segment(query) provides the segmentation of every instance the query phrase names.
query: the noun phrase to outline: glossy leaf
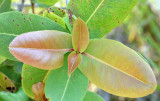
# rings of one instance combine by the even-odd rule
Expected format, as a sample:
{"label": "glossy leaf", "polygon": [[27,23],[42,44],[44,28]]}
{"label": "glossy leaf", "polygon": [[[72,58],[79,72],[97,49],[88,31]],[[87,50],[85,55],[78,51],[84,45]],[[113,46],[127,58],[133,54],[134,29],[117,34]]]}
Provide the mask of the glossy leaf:
{"label": "glossy leaf", "polygon": [[17,35],[28,32],[43,30],[56,30],[66,32],[66,31],[62,26],[47,18],[44,18],[44,17],[32,14],[27,14],[27,15],[20,12],[14,11],[10,12],[8,12],[0,14],[0,25],[1,25],[0,29],[0,33],[13,34]]}
{"label": "glossy leaf", "polygon": [[45,98],[45,94],[44,90],[45,84],[43,82],[39,82],[35,84],[32,86],[32,91],[34,94],[36,98],[34,99],[37,101],[48,101],[46,97]]}
{"label": "glossy leaf", "polygon": [[4,92],[0,92],[0,101],[34,101],[32,100],[26,95],[25,94],[22,88],[19,88],[18,92],[14,93]]}
{"label": "glossy leaf", "polygon": [[129,48],[119,42],[107,39],[99,39],[95,40],[91,40],[85,52],[86,54],[87,55],[83,55],[82,61],[80,65],[79,64],[79,69],[87,76],[89,80],[94,83],[100,88],[112,94],[114,94],[119,96],[135,98],[136,97],[142,97],[147,95],[151,93],[155,90],[157,85],[155,76],[151,68],[136,52]]}
{"label": "glossy leaf", "polygon": [[65,10],[62,9],[58,7],[53,6],[48,9],[48,10],[61,17],[65,17],[66,15]]}
{"label": "glossy leaf", "polygon": [[43,4],[49,5],[53,5],[59,1],[60,0],[34,0],[36,1]]}
{"label": "glossy leaf", "polygon": [[48,70],[44,70],[33,67],[28,65],[24,64],[22,71],[22,86],[24,91],[30,98],[35,99],[35,96],[32,91],[32,85],[33,85],[39,82],[44,82],[47,77],[48,77],[49,71]]}
{"label": "glossy leaf", "polygon": [[17,89],[16,88],[14,84],[6,75],[1,72],[0,73],[0,91],[6,91],[13,92]]}
{"label": "glossy leaf", "polygon": [[82,100],[84,97],[87,91],[88,87],[88,83],[89,83],[87,78],[78,70],[80,69],[76,69],[74,73],[71,73],[73,74],[69,76],[67,75],[68,73],[67,57],[65,55],[65,59],[66,61],[64,63],[63,67],[62,67],[58,69],[54,70],[51,71],[45,84],[45,93],[47,98],[51,100],[49,101],[82,101]]}
{"label": "glossy leaf", "polygon": [[59,24],[65,28],[65,26],[66,28],[65,23],[62,18],[50,11],[48,10],[46,10],[43,12],[43,16],[48,18],[54,21]]}
{"label": "glossy leaf", "polygon": [[127,16],[130,12],[133,7],[134,7],[138,0],[70,0],[69,4],[68,5],[67,10],[69,10],[75,15],[78,17],[82,18],[86,23],[88,27],[90,34],[90,38],[100,38],[107,34],[110,31],[114,28],[118,26],[118,25],[122,23],[122,22]]}
{"label": "glossy leaf", "polygon": [[5,12],[10,11],[11,7],[11,0],[0,0],[0,13],[1,13]]}
{"label": "glossy leaf", "polygon": [[64,54],[72,50],[71,35],[63,32],[55,31],[51,31],[47,30],[45,31],[39,31],[27,33],[18,36],[10,43],[9,48],[9,49],[12,55],[16,57],[19,60],[25,63],[38,68],[49,70],[58,68],[62,66],[63,64],[64,58]]}
{"label": "glossy leaf", "polygon": [[88,91],[85,96],[83,100],[84,101],[104,101],[104,99],[100,96],[98,94]]}
{"label": "glossy leaf", "polygon": [[81,54],[74,51],[70,53],[68,57],[68,75],[72,74],[81,62],[82,58],[82,55]]}
{"label": "glossy leaf", "polygon": [[84,21],[80,18],[76,19],[76,20],[74,24],[73,29],[72,35],[73,33],[72,37],[72,41],[73,47],[75,51],[83,52],[87,47],[89,42],[89,34],[87,26]]}
{"label": "glossy leaf", "polygon": [[13,35],[4,33],[0,33],[0,47],[1,45],[0,50],[0,55],[8,59],[14,60],[18,60],[16,59],[15,59],[13,55],[9,52],[9,48],[8,47],[10,43],[16,36],[17,35]]}

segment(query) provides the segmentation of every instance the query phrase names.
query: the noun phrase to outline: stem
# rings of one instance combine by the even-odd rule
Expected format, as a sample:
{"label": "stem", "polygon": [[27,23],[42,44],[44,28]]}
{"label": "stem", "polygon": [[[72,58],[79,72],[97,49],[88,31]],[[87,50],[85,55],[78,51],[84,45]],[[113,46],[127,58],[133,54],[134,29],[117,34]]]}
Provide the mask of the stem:
{"label": "stem", "polygon": [[32,13],[35,14],[35,6],[33,2],[32,1],[32,0],[31,1]]}

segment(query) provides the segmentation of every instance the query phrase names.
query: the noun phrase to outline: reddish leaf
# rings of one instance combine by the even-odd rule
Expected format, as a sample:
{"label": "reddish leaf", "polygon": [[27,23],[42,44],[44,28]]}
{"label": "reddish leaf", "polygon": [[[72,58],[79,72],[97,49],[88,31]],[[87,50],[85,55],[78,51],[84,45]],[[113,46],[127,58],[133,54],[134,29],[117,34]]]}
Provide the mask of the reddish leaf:
{"label": "reddish leaf", "polygon": [[63,32],[55,31],[51,31],[47,30],[49,31],[39,31],[27,33],[21,35],[17,37],[10,43],[9,48],[10,51],[12,55],[16,57],[19,60],[27,64],[43,69],[55,69],[60,67],[63,65],[64,55],[67,52],[72,50],[71,36],[68,34]]}
{"label": "reddish leaf", "polygon": [[73,47],[75,51],[83,52],[87,47],[89,42],[89,34],[87,26],[83,20],[79,18],[75,21],[73,29],[73,31],[72,41]]}
{"label": "reddish leaf", "polygon": [[32,86],[32,91],[34,94],[36,98],[35,99],[35,100],[40,101],[48,101],[48,100],[45,96],[44,87],[45,89],[45,84],[43,82],[39,82],[35,84]]}
{"label": "reddish leaf", "polygon": [[74,50],[73,52],[69,54],[68,59],[68,74],[69,76],[72,72],[73,74],[73,72],[78,66],[81,62],[82,56],[80,53],[76,53]]}

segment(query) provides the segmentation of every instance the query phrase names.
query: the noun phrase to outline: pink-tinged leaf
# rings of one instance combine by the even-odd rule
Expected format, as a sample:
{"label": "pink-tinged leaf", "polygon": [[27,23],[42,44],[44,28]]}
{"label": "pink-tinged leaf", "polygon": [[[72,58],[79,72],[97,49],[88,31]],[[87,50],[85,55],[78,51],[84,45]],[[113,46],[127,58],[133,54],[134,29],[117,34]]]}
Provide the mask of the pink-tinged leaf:
{"label": "pink-tinged leaf", "polygon": [[74,71],[78,66],[81,62],[82,56],[80,53],[77,53],[74,51],[70,53],[68,57],[68,75],[72,74]]}
{"label": "pink-tinged leaf", "polygon": [[83,52],[87,47],[89,42],[89,34],[87,26],[83,20],[79,18],[75,21],[73,28],[72,39],[72,41],[73,47],[75,51]]}
{"label": "pink-tinged leaf", "polygon": [[156,88],[157,84],[156,79],[153,72],[148,64],[133,50],[127,47],[121,43],[113,40],[105,39],[94,39],[96,40],[91,40],[85,52],[86,53],[82,53],[83,55],[82,61],[80,65],[78,66],[82,73],[83,73],[87,76],[89,80],[95,84],[100,88],[112,94],[119,95],[117,96],[129,97],[133,98],[146,96],[147,95],[153,93]]}
{"label": "pink-tinged leaf", "polygon": [[68,52],[69,51],[73,50],[72,47],[72,40],[71,35],[68,34],[63,32],[47,30],[45,31],[39,31],[22,34],[14,39],[10,44],[9,47],[9,49],[12,55],[16,57],[19,60],[25,63],[38,68],[49,70],[58,68],[62,66],[63,64],[64,58],[64,54]]}
{"label": "pink-tinged leaf", "polygon": [[48,101],[48,100],[45,96],[44,87],[45,89],[45,84],[43,82],[39,82],[33,85],[32,86],[32,92],[33,92],[35,96],[35,100],[38,101]]}

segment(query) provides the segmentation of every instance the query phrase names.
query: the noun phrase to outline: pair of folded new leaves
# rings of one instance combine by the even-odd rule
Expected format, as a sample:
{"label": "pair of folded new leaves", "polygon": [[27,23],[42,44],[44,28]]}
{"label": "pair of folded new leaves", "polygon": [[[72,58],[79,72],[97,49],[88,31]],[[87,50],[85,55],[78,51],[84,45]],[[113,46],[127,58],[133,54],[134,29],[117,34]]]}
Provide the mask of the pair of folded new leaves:
{"label": "pair of folded new leaves", "polygon": [[39,31],[22,34],[16,37],[10,44],[9,49],[12,55],[16,57],[19,60],[25,63],[38,68],[47,70],[51,70],[59,68],[63,65],[64,56],[67,52],[71,52],[68,57],[68,75],[71,75],[77,67],[78,67],[83,74],[92,82],[102,89],[110,93],[115,95],[134,98],[135,97],[142,97],[147,95],[151,93],[156,89],[157,83],[154,74],[149,65],[149,64],[144,61],[135,51],[116,41],[107,39],[93,39],[89,40],[89,33],[86,23],[81,19],[79,18],[75,21],[73,29],[72,36],[67,33],[53,30]]}

